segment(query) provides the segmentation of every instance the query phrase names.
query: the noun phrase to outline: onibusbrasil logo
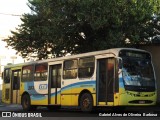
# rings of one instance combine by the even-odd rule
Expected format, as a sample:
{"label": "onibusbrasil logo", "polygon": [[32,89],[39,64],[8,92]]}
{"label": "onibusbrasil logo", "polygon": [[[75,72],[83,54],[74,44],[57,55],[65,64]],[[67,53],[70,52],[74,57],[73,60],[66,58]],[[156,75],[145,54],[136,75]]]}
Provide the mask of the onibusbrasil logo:
{"label": "onibusbrasil logo", "polygon": [[42,117],[42,114],[40,113],[24,113],[10,112],[2,112],[2,117]]}

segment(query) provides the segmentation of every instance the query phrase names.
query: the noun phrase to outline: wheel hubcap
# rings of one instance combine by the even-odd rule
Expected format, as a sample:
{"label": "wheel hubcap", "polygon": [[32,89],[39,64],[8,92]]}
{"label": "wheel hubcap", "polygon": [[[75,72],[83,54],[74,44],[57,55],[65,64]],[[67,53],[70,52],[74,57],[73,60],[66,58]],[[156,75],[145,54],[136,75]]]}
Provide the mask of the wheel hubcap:
{"label": "wheel hubcap", "polygon": [[28,105],[28,101],[27,98],[25,98],[24,102],[24,106],[26,109]]}
{"label": "wheel hubcap", "polygon": [[85,100],[84,98],[83,104],[84,108],[88,108],[90,104],[90,102],[88,98],[86,98]]}

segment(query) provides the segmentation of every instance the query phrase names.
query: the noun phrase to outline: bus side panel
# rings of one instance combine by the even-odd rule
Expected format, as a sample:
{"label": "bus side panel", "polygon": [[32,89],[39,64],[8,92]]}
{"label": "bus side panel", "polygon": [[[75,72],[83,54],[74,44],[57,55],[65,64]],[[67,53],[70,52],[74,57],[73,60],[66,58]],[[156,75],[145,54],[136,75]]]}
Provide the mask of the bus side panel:
{"label": "bus side panel", "polygon": [[31,95],[31,105],[48,105],[48,95],[44,95],[38,94],[40,95]]}
{"label": "bus side panel", "polygon": [[48,96],[46,92],[48,92],[48,89],[43,87],[43,89],[46,89],[45,92],[43,91],[41,86],[43,85],[45,85],[39,82],[36,82],[40,84],[35,84],[32,80],[31,82],[22,82],[21,84],[22,86],[20,92],[22,98],[22,94],[25,92],[27,92],[30,96],[31,101],[31,105],[48,105]]}
{"label": "bus side panel", "polygon": [[79,94],[82,92],[80,91],[87,90],[92,94],[94,106],[96,106],[96,90],[95,85],[96,87],[96,81],[94,80],[95,81],[91,80],[93,81],[84,81],[76,82],[67,86],[66,85],[64,90],[62,87],[61,103],[62,105],[73,106],[78,106],[78,104]]}
{"label": "bus side panel", "polygon": [[95,79],[93,82],[93,80],[91,81],[83,81],[77,82],[72,84],[72,89],[71,93],[72,91],[71,105],[74,106],[78,106],[78,104],[79,94],[82,92],[80,91],[87,90],[92,94],[94,106],[96,106],[96,93],[95,95],[96,91],[96,87],[95,89],[96,83]]}
{"label": "bus side panel", "polygon": [[10,83],[6,84],[3,83],[2,90],[2,102],[5,103],[10,104],[11,102],[11,87]]}
{"label": "bus side panel", "polygon": [[34,86],[34,90],[30,91],[31,93],[31,104],[34,105],[48,105],[48,81],[34,81],[33,86]]}
{"label": "bus side panel", "polygon": [[62,86],[61,91],[61,105],[64,106],[70,106],[71,104],[71,87],[72,89],[71,85],[71,81],[73,80],[62,80],[62,84],[61,88]]}
{"label": "bus side panel", "polygon": [[27,87],[25,90],[25,85],[26,83],[21,81],[20,86],[20,104],[22,102],[21,99],[22,101],[22,96],[24,93],[25,92],[29,93],[28,92],[28,91]]}
{"label": "bus side panel", "polygon": [[71,106],[71,102],[72,98],[71,100],[71,95],[61,95],[61,105],[64,106],[62,105],[67,106]]}
{"label": "bus side panel", "polygon": [[20,104],[22,101],[21,100],[22,98],[22,94],[25,92],[24,87],[24,83],[22,81],[20,84]]}

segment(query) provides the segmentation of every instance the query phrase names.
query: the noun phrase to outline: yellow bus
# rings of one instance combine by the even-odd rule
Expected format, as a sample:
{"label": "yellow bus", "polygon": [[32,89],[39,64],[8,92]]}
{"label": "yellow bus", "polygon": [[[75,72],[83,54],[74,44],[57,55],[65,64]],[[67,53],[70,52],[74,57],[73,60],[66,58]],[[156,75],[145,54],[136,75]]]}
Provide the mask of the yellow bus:
{"label": "yellow bus", "polygon": [[91,111],[94,107],[111,106],[143,106],[154,105],[156,104],[157,92],[155,74],[152,62],[151,54],[148,52],[143,50],[130,48],[117,48],[100,51],[92,52],[69,56],[25,63],[13,65],[5,66],[3,75],[2,102],[10,104],[21,104],[24,110],[29,110],[34,109],[38,106],[47,106],[51,109],[55,109],[66,106],[75,106],[80,107],[82,111]]}

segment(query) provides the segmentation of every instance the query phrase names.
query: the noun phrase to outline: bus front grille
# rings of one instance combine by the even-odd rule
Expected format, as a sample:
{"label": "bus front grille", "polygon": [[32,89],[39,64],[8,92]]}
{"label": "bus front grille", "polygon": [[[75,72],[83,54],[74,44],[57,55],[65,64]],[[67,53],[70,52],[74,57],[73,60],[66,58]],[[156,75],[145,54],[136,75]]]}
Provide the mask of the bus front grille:
{"label": "bus front grille", "polygon": [[134,101],[129,101],[129,103],[134,104],[150,104],[154,102],[150,100],[132,100]]}

